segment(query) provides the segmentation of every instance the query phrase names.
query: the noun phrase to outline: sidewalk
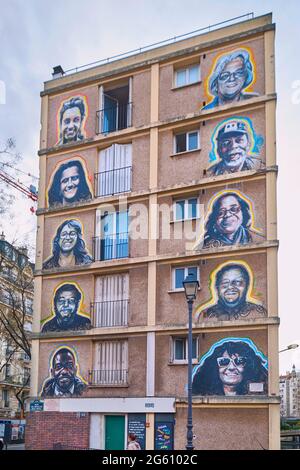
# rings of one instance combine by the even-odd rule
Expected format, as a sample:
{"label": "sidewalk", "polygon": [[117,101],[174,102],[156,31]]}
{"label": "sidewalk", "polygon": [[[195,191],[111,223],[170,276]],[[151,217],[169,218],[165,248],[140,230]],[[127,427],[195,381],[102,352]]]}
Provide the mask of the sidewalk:
{"label": "sidewalk", "polygon": [[8,450],[25,450],[25,444],[23,443],[19,444],[8,444],[7,449]]}

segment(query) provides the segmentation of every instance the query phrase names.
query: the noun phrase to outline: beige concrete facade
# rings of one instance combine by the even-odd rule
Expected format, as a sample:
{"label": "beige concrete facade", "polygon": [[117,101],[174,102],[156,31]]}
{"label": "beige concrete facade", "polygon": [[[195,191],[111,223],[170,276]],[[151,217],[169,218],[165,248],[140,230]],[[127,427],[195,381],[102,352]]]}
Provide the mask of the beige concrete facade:
{"label": "beige concrete facade", "polygon": [[[105,65],[46,82],[42,95],[39,198],[33,354],[34,362],[31,397],[40,396],[44,381],[51,377],[51,359],[57,349],[67,346],[74,351],[82,379],[88,384],[81,398],[103,399],[139,397],[154,401],[145,411],[145,440],[147,449],[154,449],[157,426],[163,413],[176,419],[174,430],[174,449],[183,449],[185,445],[187,361],[174,362],[174,339],[187,337],[187,306],[183,290],[177,289],[175,283],[176,269],[197,267],[200,278],[200,286],[194,306],[193,332],[198,342],[198,361],[217,344],[228,338],[246,339],[257,348],[258,354],[268,360],[268,375],[263,392],[229,397],[218,395],[214,396],[194,397],[193,413],[195,449],[279,449],[278,347],[277,259],[276,166],[274,47],[274,27],[270,14],[261,17],[159,48]],[[98,277],[128,276],[129,281],[126,301],[129,300],[128,321],[119,325],[94,325],[88,330],[40,332],[40,322],[53,315],[53,298],[55,289],[64,283],[76,283],[82,293],[81,311],[91,318],[91,304],[98,302]],[[129,209],[129,255],[63,267],[58,266],[43,271],[42,264],[53,255],[53,240],[61,224],[67,220],[80,221],[86,251],[94,257],[93,237],[102,237],[105,230],[102,219],[113,207],[116,212]],[[214,202],[224,194],[239,196],[245,203],[251,237],[249,242],[207,247],[198,246]],[[204,109],[214,99],[208,89],[210,75],[219,58],[237,51],[243,50],[251,58],[253,77],[251,85],[246,88],[246,98],[232,103]],[[219,298],[216,285],[216,273],[227,264],[243,265],[249,274],[247,301],[251,307],[245,314],[223,321],[213,318],[205,320],[200,314],[202,308],[216,305]],[[131,186],[120,197],[119,190],[98,198],[95,175],[101,172],[99,154],[115,144],[131,144]],[[248,134],[248,153],[255,163],[241,171],[216,174],[210,174],[211,166],[221,161],[217,140],[218,132],[231,121],[240,121],[246,126]],[[128,85],[132,106],[132,122],[125,129],[98,133],[99,90],[114,90]],[[61,165],[77,159],[81,162],[91,195],[90,199],[54,205],[49,204],[49,193]],[[126,363],[127,379],[120,384],[92,383],[90,379],[104,356],[97,356],[101,343],[118,342],[126,345]],[[83,97],[87,105],[83,140],[59,146],[59,111],[63,102],[73,97]],[[174,219],[176,201],[198,199],[201,211],[189,223],[196,235],[193,241],[178,237],[182,224]],[[175,79],[177,71],[199,64],[201,73],[199,80],[186,86],[176,87]],[[176,135],[198,132],[198,148],[176,153]],[[146,214],[137,230],[147,235],[139,239],[134,239],[131,210],[137,210],[137,204]],[[174,400],[174,412],[155,401],[163,396]],[[111,294],[105,301],[119,302],[120,298]],[[124,406],[120,413],[130,417],[130,411]],[[69,397],[62,397],[57,399],[68,404]],[[103,407],[101,422],[107,413]],[[169,237],[164,237],[164,230],[169,231]]]}

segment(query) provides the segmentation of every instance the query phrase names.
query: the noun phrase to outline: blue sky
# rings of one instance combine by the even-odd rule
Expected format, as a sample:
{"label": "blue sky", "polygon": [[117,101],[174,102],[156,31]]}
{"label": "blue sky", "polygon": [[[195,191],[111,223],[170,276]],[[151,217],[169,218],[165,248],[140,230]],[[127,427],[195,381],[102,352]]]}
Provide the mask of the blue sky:
{"label": "blue sky", "polygon": [[[1,45],[0,68],[0,78],[6,85],[6,104],[0,104],[0,141],[4,142],[7,137],[14,137],[23,156],[22,166],[25,171],[38,175],[38,161],[37,152],[39,145],[40,95],[44,81],[50,79],[53,65],[60,64],[66,69],[87,63],[195,30],[245,13],[254,12],[255,16],[271,12],[276,23],[276,77],[278,98],[277,113],[277,146],[279,171],[278,186],[278,212],[280,245],[279,258],[279,296],[281,323],[280,342],[281,346],[295,342],[300,343],[300,313],[297,301],[299,253],[295,249],[300,226],[298,212],[300,199],[298,134],[300,130],[300,95],[293,86],[300,88],[299,29],[300,3],[295,0],[282,1],[252,0],[247,5],[241,1],[173,0],[114,0],[110,2],[99,0],[53,0],[49,1],[43,0],[0,0],[1,13],[0,26]],[[35,217],[30,212],[30,201],[19,197],[14,210],[15,221],[1,220],[0,229],[5,231],[8,238],[35,240]],[[281,370],[285,371],[294,361],[300,370],[300,348],[292,352],[281,353]],[[23,177],[26,182],[31,183],[31,178]]]}

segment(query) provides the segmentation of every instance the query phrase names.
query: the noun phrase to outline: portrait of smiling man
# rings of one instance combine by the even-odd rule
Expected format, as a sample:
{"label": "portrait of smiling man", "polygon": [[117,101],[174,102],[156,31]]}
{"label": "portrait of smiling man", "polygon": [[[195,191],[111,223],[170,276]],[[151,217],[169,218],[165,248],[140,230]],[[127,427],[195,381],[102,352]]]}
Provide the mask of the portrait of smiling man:
{"label": "portrait of smiling man", "polygon": [[60,348],[54,355],[51,364],[51,377],[45,381],[42,391],[42,397],[52,397],[81,395],[87,387],[86,383],[78,376],[78,369],[76,364],[75,355],[69,348]]}
{"label": "portrait of smiling man", "polygon": [[62,285],[56,290],[53,302],[54,310],[54,317],[52,317],[44,323],[41,332],[44,333],[53,331],[76,330],[91,328],[91,324],[90,319],[85,316],[81,315],[78,311],[82,295],[78,288],[73,284],[66,284],[68,283]]}
{"label": "portrait of smiling man", "polygon": [[251,143],[249,132],[250,132],[245,123],[241,120],[232,119],[226,122],[226,124],[220,127],[216,138],[217,142],[217,155],[219,158],[219,162],[208,168],[207,173],[210,176],[215,176],[256,169],[262,166],[262,159],[253,154],[249,154]]}
{"label": "portrait of smiling man", "polygon": [[235,320],[245,318],[249,319],[254,318],[265,317],[267,314],[266,310],[262,304],[253,302],[247,299],[252,291],[251,278],[249,272],[243,264],[233,263],[221,267],[214,275],[214,283],[212,278],[210,285],[212,286],[214,297],[218,301],[213,305],[200,307],[196,312],[196,320],[199,322],[203,320],[221,320],[219,321]]}
{"label": "portrait of smiling man", "polygon": [[80,97],[74,97],[64,102],[59,112],[59,125],[60,125],[58,146],[60,145],[78,141],[82,141],[84,139],[83,128],[82,130],[83,123],[86,113],[85,104],[84,100]]}

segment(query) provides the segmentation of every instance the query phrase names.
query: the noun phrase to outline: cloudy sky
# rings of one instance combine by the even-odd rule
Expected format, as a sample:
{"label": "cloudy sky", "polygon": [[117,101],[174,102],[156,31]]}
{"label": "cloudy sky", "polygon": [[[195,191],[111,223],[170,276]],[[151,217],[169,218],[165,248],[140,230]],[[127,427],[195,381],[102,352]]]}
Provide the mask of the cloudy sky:
{"label": "cloudy sky", "polygon": [[[250,0],[247,5],[239,0],[159,0],[114,0],[110,2],[99,0],[26,0],[0,0],[0,30],[1,44],[0,67],[0,90],[6,88],[5,102],[0,95],[0,141],[4,142],[9,137],[15,138],[18,151],[22,152],[23,160],[21,166],[24,171],[38,176],[38,159],[37,152],[39,144],[40,92],[43,87],[43,82],[50,79],[53,65],[61,64],[64,70],[182,34],[250,12],[256,16],[273,11],[273,18],[277,25],[276,42],[277,91],[278,95],[277,116],[277,143],[279,171],[278,185],[279,237],[280,241],[279,260],[279,301],[281,321],[280,336],[281,347],[295,342],[300,344],[300,313],[297,298],[300,258],[296,245],[297,241],[296,235],[300,233],[300,184],[297,179],[300,171],[298,140],[300,129],[300,77],[299,42],[299,25],[300,5],[297,0]],[[14,208],[14,219],[0,220],[0,230],[4,230],[9,240],[16,239],[20,242],[25,239],[31,243],[35,237],[35,216],[30,213],[31,201],[19,196]],[[300,370],[300,346],[297,350],[280,354],[282,372],[295,363]],[[34,183],[31,177],[19,174],[26,184]]]}

